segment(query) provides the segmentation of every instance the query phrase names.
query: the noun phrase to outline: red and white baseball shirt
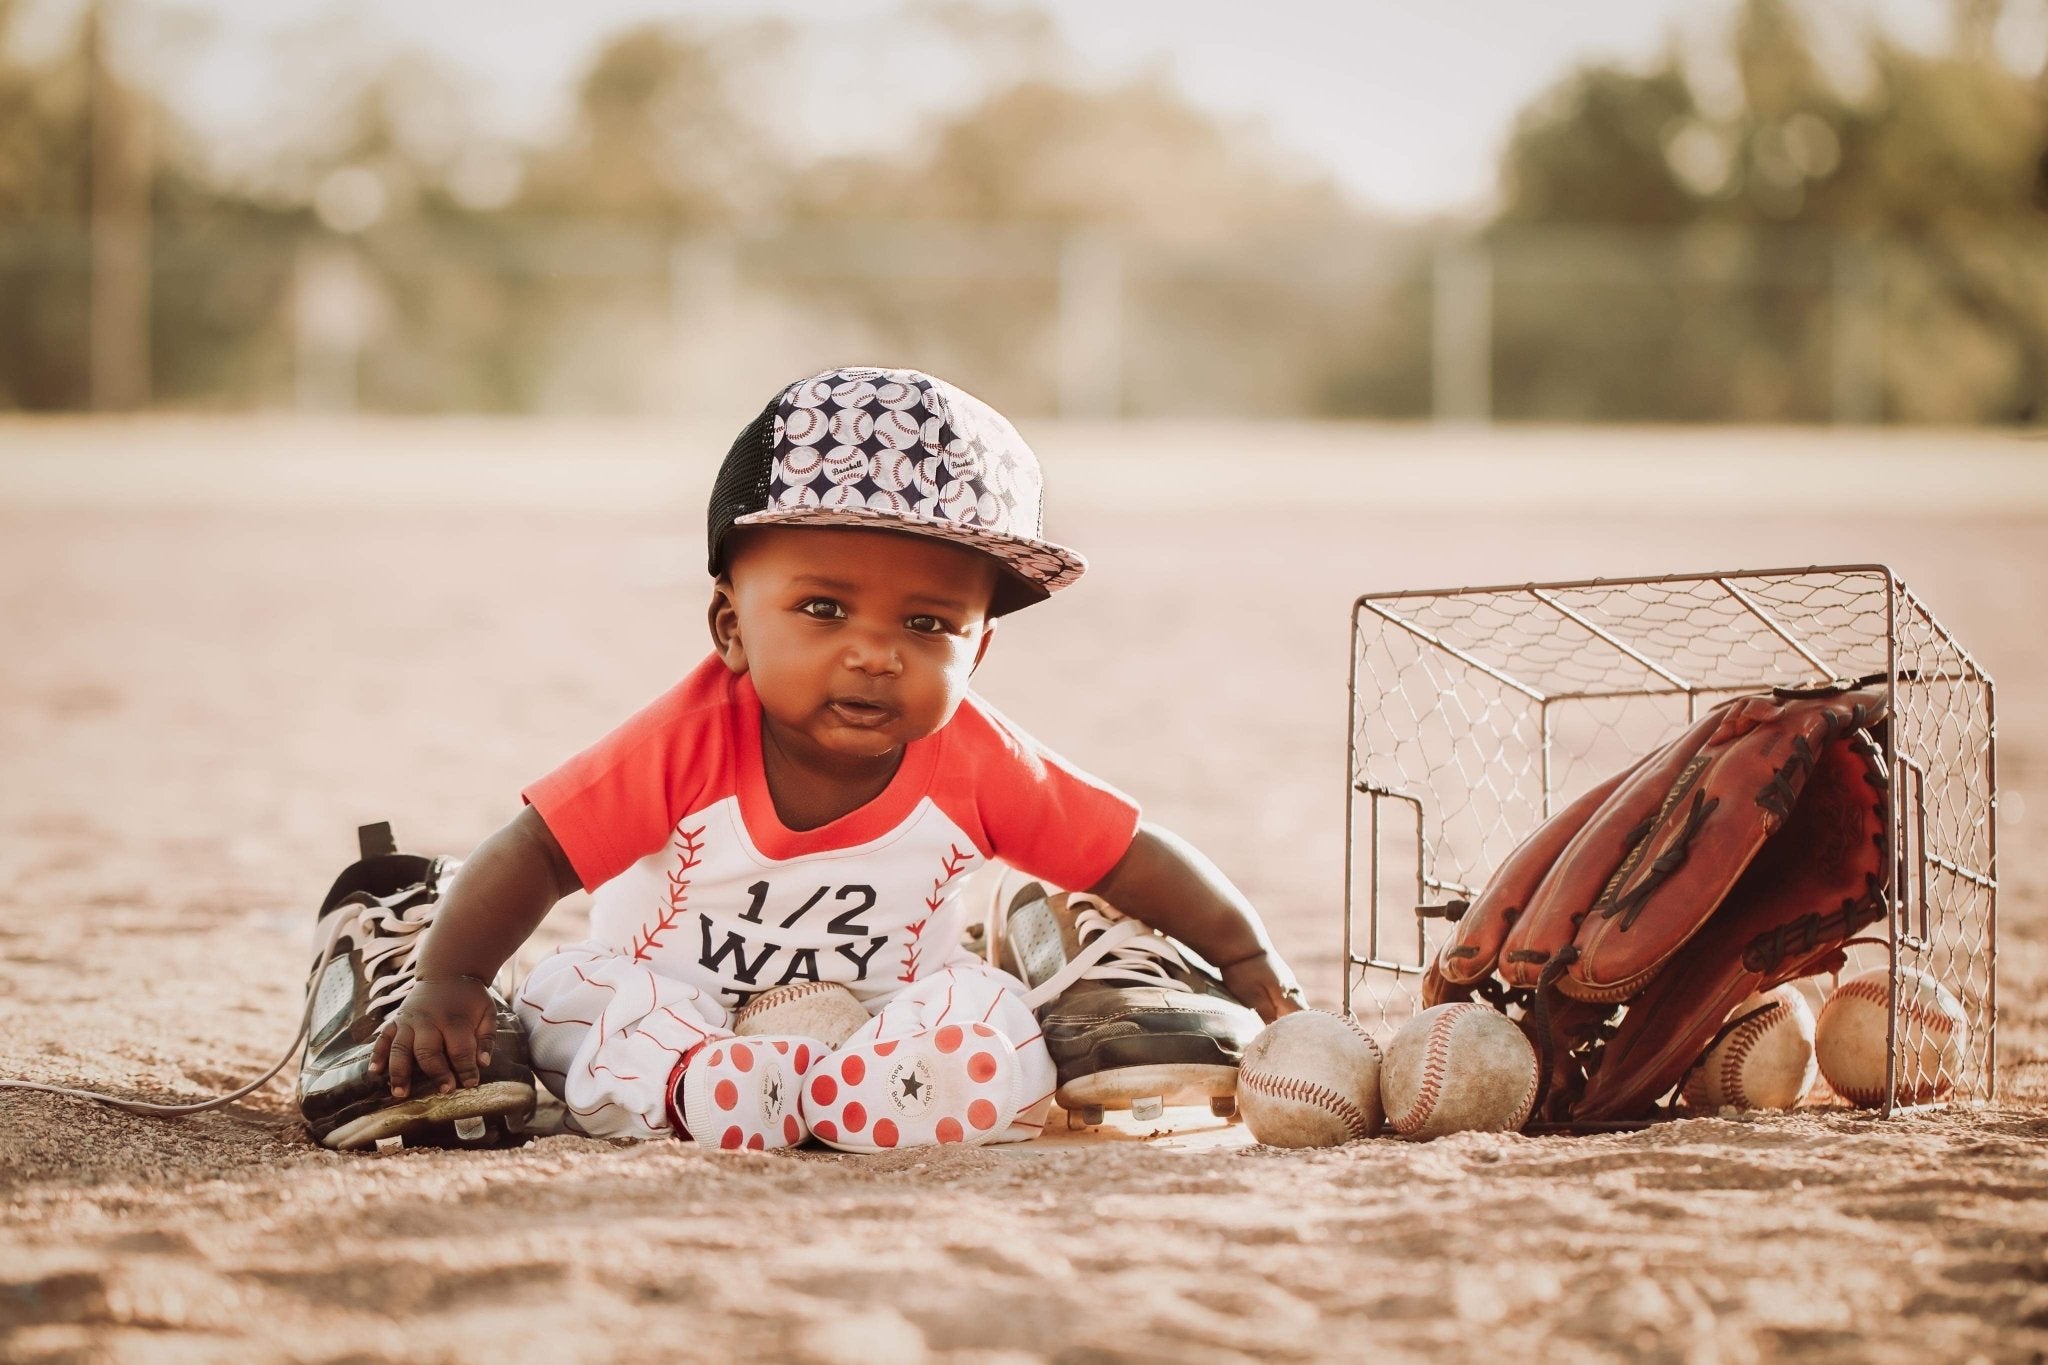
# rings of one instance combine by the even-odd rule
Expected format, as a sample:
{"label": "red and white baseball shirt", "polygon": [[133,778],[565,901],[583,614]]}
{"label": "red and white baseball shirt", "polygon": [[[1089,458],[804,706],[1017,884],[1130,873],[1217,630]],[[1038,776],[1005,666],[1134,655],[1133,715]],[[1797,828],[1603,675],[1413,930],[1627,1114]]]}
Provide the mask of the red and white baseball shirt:
{"label": "red and white baseball shirt", "polygon": [[816,830],[792,831],[779,821],[767,788],[761,750],[761,706],[751,682],[711,655],[665,695],[524,791],[593,895],[591,937],[667,976],[716,992],[734,1009],[756,993],[795,980],[841,981],[867,1003],[879,1000],[959,959],[963,912],[956,894],[968,871],[992,856],[1061,887],[1086,888],[1100,881],[1130,847],[1139,813],[1132,799],[1058,759],[971,693],[938,733],[907,745],[898,772],[879,797]]}

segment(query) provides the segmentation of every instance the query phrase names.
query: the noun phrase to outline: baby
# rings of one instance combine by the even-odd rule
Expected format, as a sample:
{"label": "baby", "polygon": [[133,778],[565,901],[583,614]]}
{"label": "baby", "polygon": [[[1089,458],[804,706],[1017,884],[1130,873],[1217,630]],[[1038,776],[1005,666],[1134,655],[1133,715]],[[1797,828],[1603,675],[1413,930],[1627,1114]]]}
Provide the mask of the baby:
{"label": "baby", "polygon": [[[300,1097],[315,1136],[335,1147],[505,1115],[533,1100],[521,1047],[578,1132],[600,1137],[674,1137],[711,1147],[776,1149],[815,1139],[844,1150],[1024,1140],[1040,1131],[1061,1080],[1021,981],[963,945],[968,873],[993,859],[1054,886],[1084,890],[1216,963],[1223,988],[1266,1021],[1299,1007],[1300,993],[1245,898],[1194,849],[1141,820],[1133,801],[1038,744],[968,689],[1002,616],[1039,602],[1082,576],[1082,557],[1041,537],[1041,478],[1035,456],[1006,419],[961,389],[914,370],[833,369],[784,388],[732,445],[711,493],[709,656],[667,693],[525,791],[525,809],[479,846],[451,881],[408,905],[334,893],[363,923],[338,932],[336,995],[354,1003],[315,1028]],[[800,982],[839,983],[867,1011],[867,1023],[842,1041],[791,1035],[734,1036],[735,1013],[761,993]],[[507,1005],[490,982],[558,900],[581,887],[594,892],[589,938],[541,960]],[[405,956],[412,980],[365,987],[398,923],[420,946]]]}

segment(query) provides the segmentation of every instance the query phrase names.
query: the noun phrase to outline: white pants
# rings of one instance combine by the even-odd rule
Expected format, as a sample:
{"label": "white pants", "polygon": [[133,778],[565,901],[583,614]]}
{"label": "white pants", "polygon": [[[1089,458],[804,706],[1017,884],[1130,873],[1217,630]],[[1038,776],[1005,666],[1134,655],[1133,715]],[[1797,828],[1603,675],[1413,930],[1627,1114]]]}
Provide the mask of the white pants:
{"label": "white pants", "polygon": [[[567,945],[539,963],[518,990],[514,1004],[526,1032],[535,1073],[564,1104],[570,1129],[594,1137],[658,1138],[674,1135],[666,1113],[667,1083],[678,1061],[699,1044],[732,1036],[732,1016],[717,996],[656,972],[629,956],[594,942]],[[1002,1034],[1017,1052],[1030,1100],[996,1142],[1025,1141],[1042,1130],[1057,1081],[1038,1023],[1022,999],[1023,987],[1015,978],[975,959],[953,964],[869,1005],[873,1017],[849,1042],[905,1037],[953,1022],[985,1022]]]}

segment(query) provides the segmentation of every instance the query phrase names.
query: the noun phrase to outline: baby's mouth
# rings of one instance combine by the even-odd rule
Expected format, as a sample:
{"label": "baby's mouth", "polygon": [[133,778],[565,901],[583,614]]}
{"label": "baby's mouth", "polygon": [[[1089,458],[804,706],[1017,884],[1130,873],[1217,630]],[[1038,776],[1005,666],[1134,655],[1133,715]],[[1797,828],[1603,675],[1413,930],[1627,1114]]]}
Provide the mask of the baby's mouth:
{"label": "baby's mouth", "polygon": [[842,723],[857,728],[875,728],[885,725],[896,717],[896,708],[878,702],[857,698],[844,698],[836,697],[829,700],[828,707]]}

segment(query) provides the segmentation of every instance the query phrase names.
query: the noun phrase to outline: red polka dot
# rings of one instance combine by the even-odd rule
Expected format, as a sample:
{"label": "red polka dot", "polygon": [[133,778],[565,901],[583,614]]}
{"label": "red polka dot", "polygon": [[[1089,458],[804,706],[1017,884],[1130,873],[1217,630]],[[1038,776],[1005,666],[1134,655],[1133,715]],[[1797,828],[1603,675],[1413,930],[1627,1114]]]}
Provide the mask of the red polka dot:
{"label": "red polka dot", "polygon": [[743,1145],[744,1136],[740,1128],[735,1126],[728,1128],[722,1136],[720,1144],[721,1148],[728,1150],[737,1150]]}
{"label": "red polka dot", "polygon": [[884,1119],[877,1122],[873,1131],[872,1138],[877,1146],[888,1148],[896,1145],[899,1139],[897,1127],[891,1120]]}
{"label": "red polka dot", "polygon": [[841,1119],[848,1132],[859,1133],[866,1124],[867,1118],[864,1107],[857,1102],[849,1102],[841,1113]]}
{"label": "red polka dot", "polygon": [[965,1134],[961,1124],[956,1118],[947,1117],[940,1120],[935,1129],[935,1135],[939,1143],[943,1144],[963,1142]]}
{"label": "red polka dot", "polygon": [[972,1025],[973,1032],[978,1036],[986,1038],[996,1036],[995,1030],[986,1024],[978,1022]]}
{"label": "red polka dot", "polygon": [[964,1038],[963,1030],[955,1025],[948,1025],[938,1030],[934,1037],[934,1042],[941,1053],[951,1053],[958,1049]]}
{"label": "red polka dot", "polygon": [[821,1104],[829,1104],[836,1098],[838,1086],[830,1075],[822,1074],[813,1080],[810,1093],[813,1100]]}
{"label": "red polka dot", "polygon": [[838,1135],[836,1126],[828,1120],[813,1124],[813,1133],[823,1141],[830,1142],[837,1140]]}
{"label": "red polka dot", "polygon": [[784,1135],[786,1143],[793,1146],[802,1141],[802,1129],[795,1115],[786,1115],[784,1121]]}
{"label": "red polka dot", "polygon": [[714,1066],[720,1064],[723,1054],[723,1048],[712,1051],[706,1059],[708,1064]]}
{"label": "red polka dot", "polygon": [[986,1099],[977,1099],[970,1104],[968,1110],[968,1120],[977,1130],[986,1131],[994,1127],[998,1116],[998,1111],[992,1102]]}
{"label": "red polka dot", "polygon": [[991,1053],[981,1052],[976,1054],[968,1061],[967,1070],[970,1078],[977,1082],[988,1082],[997,1072],[997,1062]]}
{"label": "red polka dot", "polygon": [[734,1067],[742,1073],[750,1072],[753,1067],[754,1061],[752,1049],[736,1045],[732,1052],[732,1059]]}
{"label": "red polka dot", "polygon": [[794,1060],[795,1069],[798,1075],[802,1075],[808,1070],[810,1063],[810,1056],[807,1045],[799,1043],[795,1053]]}
{"label": "red polka dot", "polygon": [[897,1044],[894,1040],[874,1044],[872,1050],[877,1057],[887,1057],[895,1051]]}
{"label": "red polka dot", "polygon": [[846,1083],[850,1085],[860,1084],[865,1074],[865,1065],[863,1059],[857,1056],[849,1056],[842,1061],[841,1074]]}
{"label": "red polka dot", "polygon": [[765,1150],[765,1136],[758,1133],[750,1137],[746,1143],[746,1147],[751,1150]]}
{"label": "red polka dot", "polygon": [[777,1053],[787,1055],[789,1050],[788,1042],[779,1040],[773,1042],[772,1046]]}
{"label": "red polka dot", "polygon": [[737,1085],[731,1079],[721,1079],[715,1087],[713,1094],[714,1101],[720,1109],[729,1110],[736,1108],[738,1097]]}

